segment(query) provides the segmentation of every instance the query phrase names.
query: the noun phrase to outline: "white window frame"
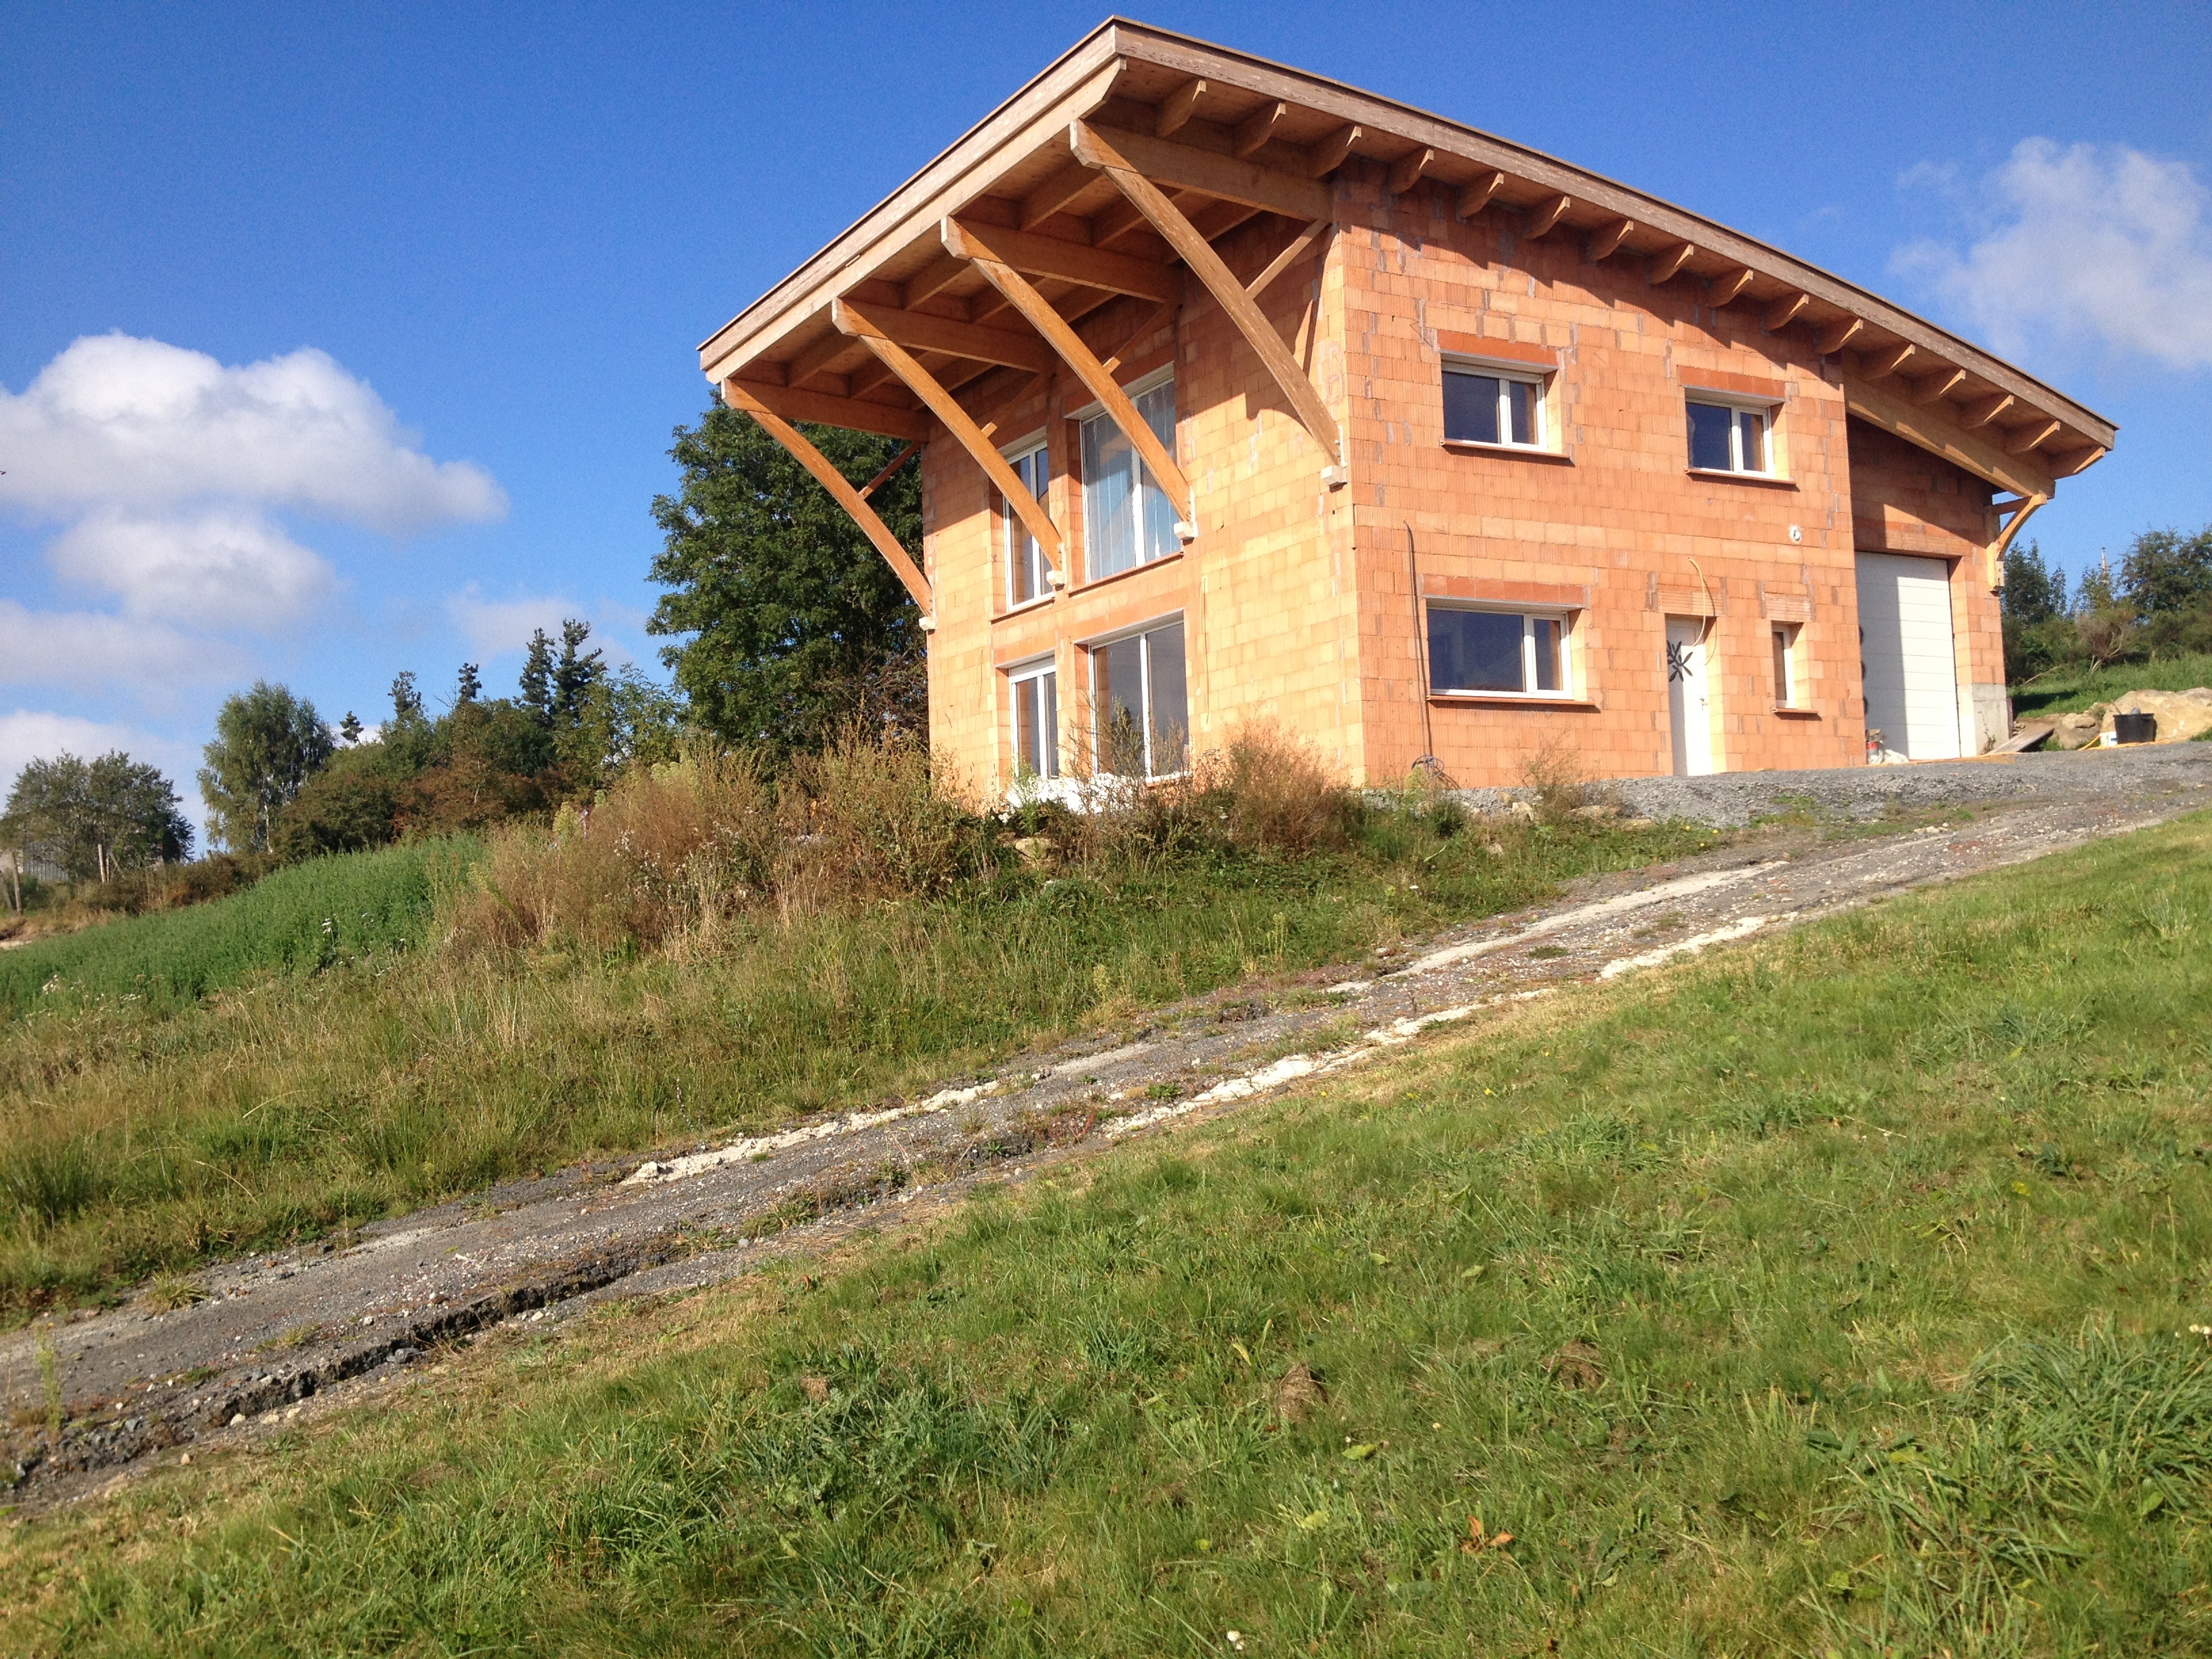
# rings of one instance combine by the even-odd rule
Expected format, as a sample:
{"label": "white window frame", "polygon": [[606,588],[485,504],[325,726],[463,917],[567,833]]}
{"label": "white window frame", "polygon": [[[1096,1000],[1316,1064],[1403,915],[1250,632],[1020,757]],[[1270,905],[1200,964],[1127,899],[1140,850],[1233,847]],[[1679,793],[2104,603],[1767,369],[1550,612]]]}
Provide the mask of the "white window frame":
{"label": "white window frame", "polygon": [[1771,648],[1779,636],[1780,651],[1777,660],[1782,671],[1780,684],[1776,687],[1775,707],[1780,709],[1797,710],[1809,707],[1805,696],[1804,673],[1801,655],[1803,639],[1802,623],[1769,620]]}
{"label": "white window frame", "polygon": [[[1462,600],[1433,596],[1424,599],[1422,647],[1431,696],[1520,699],[1536,702],[1579,699],[1572,647],[1579,611],[1575,608],[1556,608]],[[1429,636],[1429,612],[1471,612],[1515,617],[1522,622],[1522,690],[1444,686],[1437,682]],[[1558,626],[1556,672],[1559,687],[1555,690],[1537,690],[1535,623],[1550,621]]]}
{"label": "white window frame", "polygon": [[[1004,525],[1004,550],[1008,612],[1050,600],[1055,592],[1052,566],[1011,501],[1001,498],[1000,507]],[[1045,434],[1040,431],[1030,438],[1001,451],[1002,456],[1020,477],[1024,464],[1044,455],[1045,483],[1049,487],[1050,464]],[[1036,576],[1033,592],[1025,599],[1015,598],[1017,563],[1027,554],[1032,556]],[[1032,490],[1042,505],[1046,498],[1044,491]]]}
{"label": "white window frame", "polygon": [[[1064,774],[1056,657],[1049,655],[1003,669],[1009,690],[1009,713],[1013,756],[1013,781],[1018,789],[1027,782],[1048,787],[1054,785]],[[1021,751],[1021,701],[1025,688],[1048,678],[1052,679],[1052,726],[1048,751],[1051,770],[1032,769],[1026,779],[1023,773],[1029,758]]]}
{"label": "white window frame", "polygon": [[[1176,611],[1083,642],[1082,648],[1088,658],[1092,754],[1100,775],[1116,776],[1105,763],[1106,744],[1100,722],[1104,700],[1100,692],[1099,679],[1103,656],[1109,647],[1134,639],[1140,641],[1140,671],[1144,697],[1144,717],[1140,724],[1144,769],[1141,781],[1151,782],[1187,775],[1194,735],[1190,727],[1188,622],[1186,613]],[[1171,772],[1155,771],[1153,763],[1152,635],[1179,624],[1184,630],[1184,766]]]}
{"label": "white window frame", "polygon": [[1502,434],[1510,433],[1510,395],[1506,386],[1516,383],[1531,386],[1531,439],[1525,443],[1505,437],[1492,441],[1445,435],[1447,446],[1485,449],[1510,449],[1528,452],[1549,452],[1552,447],[1547,400],[1553,372],[1516,362],[1486,359],[1459,354],[1446,354],[1443,360],[1443,373],[1478,375],[1499,380],[1498,428]]}
{"label": "white window frame", "polygon": [[[1084,574],[1085,584],[1125,574],[1181,553],[1183,544],[1180,536],[1171,536],[1172,545],[1146,556],[1143,538],[1146,499],[1152,496],[1167,502],[1172,520],[1180,523],[1184,507],[1175,503],[1138,454],[1135,458],[1136,495],[1135,513],[1138,556],[1133,564],[1102,575],[1096,567],[1089,477],[1079,477],[1075,484],[1082,497],[1084,512]],[[1176,365],[1171,362],[1129,381],[1120,389],[1132,403],[1175,380]],[[1082,432],[1093,420],[1112,421],[1101,402],[1095,401],[1069,412],[1067,418],[1077,423],[1076,445],[1079,469],[1085,449]],[[1181,422],[1179,401],[1164,445],[1172,456],[1177,450]]]}
{"label": "white window frame", "polygon": [[[1689,404],[1729,410],[1729,466],[1723,468],[1697,466],[1692,457],[1689,471],[1706,475],[1758,477],[1778,477],[1777,441],[1778,415],[1782,405],[1769,398],[1734,395],[1692,387],[1685,391],[1686,451],[1689,447]],[[1743,428],[1742,415],[1756,414],[1763,422],[1764,465],[1756,469],[1743,465]]]}

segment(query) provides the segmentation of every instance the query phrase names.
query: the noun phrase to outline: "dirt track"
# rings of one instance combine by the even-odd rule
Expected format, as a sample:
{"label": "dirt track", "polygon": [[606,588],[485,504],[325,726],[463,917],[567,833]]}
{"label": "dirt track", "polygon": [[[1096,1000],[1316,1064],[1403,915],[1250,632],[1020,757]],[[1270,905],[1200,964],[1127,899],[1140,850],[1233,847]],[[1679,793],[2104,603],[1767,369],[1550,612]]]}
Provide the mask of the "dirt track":
{"label": "dirt track", "polygon": [[[507,1319],[550,1320],[599,1297],[663,1293],[733,1277],[768,1255],[814,1249],[864,1218],[873,1224],[957,1193],[978,1179],[1019,1176],[1044,1161],[1101,1155],[1132,1135],[1163,1133],[1320,1073],[1340,1069],[1565,982],[1607,979],[1927,884],[2034,858],[2212,805],[2212,744],[2192,744],[2104,770],[2093,760],[2065,775],[2079,782],[1992,805],[1976,819],[1869,838],[1827,840],[1815,829],[1768,829],[1713,854],[1582,883],[1556,902],[1452,931],[1346,977],[1320,973],[1164,1009],[1134,1041],[1070,1045],[1024,1057],[996,1077],[775,1135],[566,1172],[362,1229],[352,1241],[223,1264],[200,1276],[210,1299],[166,1313],[130,1307],[50,1327],[69,1419],[58,1457],[44,1455],[42,1431],[19,1431],[20,1501],[48,1502],[104,1484],[121,1466],[204,1439],[221,1443],[372,1391],[430,1346]],[[36,1330],[0,1340],[0,1397],[19,1425],[46,1417]]]}

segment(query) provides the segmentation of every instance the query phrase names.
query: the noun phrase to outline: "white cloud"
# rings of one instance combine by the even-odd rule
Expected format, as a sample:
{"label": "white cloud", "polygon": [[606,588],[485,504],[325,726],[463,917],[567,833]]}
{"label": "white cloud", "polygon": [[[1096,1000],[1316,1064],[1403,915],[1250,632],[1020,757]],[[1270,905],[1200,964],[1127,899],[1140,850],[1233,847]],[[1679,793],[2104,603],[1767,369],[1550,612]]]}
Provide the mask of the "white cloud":
{"label": "white cloud", "polygon": [[219,630],[240,627],[266,634],[312,616],[338,586],[336,574],[326,560],[296,542],[260,513],[240,507],[215,507],[181,517],[154,517],[114,507],[96,511],[58,538],[48,550],[56,571],[67,580],[115,594],[129,618]]}
{"label": "white cloud", "polygon": [[291,507],[399,535],[444,521],[493,520],[505,512],[506,497],[488,473],[471,462],[434,462],[373,390],[321,351],[307,348],[245,367],[226,367],[205,354],[118,333],[80,338],[52,361],[20,395],[0,389],[0,451],[9,457],[0,501],[56,517],[100,507],[161,508],[217,498]]}
{"label": "white cloud", "polygon": [[[477,584],[471,582],[446,598],[447,618],[460,630],[481,661],[526,647],[533,632],[541,629],[557,642],[564,618],[592,619],[593,612],[619,612],[618,620],[627,621],[640,615],[633,609],[606,602],[589,608],[572,598],[557,595],[521,595],[507,600],[485,599]],[[628,651],[598,631],[596,624],[589,645],[604,650],[607,661],[620,665],[634,660]]]}
{"label": "white cloud", "polygon": [[88,759],[118,749],[161,769],[187,800],[199,756],[198,749],[125,726],[51,712],[18,708],[12,713],[0,713],[0,799],[3,797],[25,764],[35,759],[50,759],[65,751]]}
{"label": "white cloud", "polygon": [[[2129,146],[2062,145],[2044,137],[2023,140],[1964,206],[1976,239],[1962,250],[1948,243],[1923,240],[1898,251],[1893,268],[1923,280],[1958,307],[2002,351],[2018,353],[2040,341],[2096,345],[2178,370],[2212,368],[2212,196],[2186,163],[2158,160]],[[1954,169],[1917,169],[1905,183],[1930,183],[1953,194],[1960,188]]]}
{"label": "white cloud", "polygon": [[192,637],[165,625],[88,611],[34,611],[13,600],[0,598],[0,684],[58,685],[85,691],[110,691],[125,685],[144,692],[165,687],[239,678],[248,665],[237,648],[225,642]]}

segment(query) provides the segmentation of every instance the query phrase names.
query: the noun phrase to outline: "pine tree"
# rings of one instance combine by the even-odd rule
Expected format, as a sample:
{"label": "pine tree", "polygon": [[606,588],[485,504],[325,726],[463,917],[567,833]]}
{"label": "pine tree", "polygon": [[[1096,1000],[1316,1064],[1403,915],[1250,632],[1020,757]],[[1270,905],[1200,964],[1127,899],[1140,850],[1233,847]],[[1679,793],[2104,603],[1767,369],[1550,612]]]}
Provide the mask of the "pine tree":
{"label": "pine tree", "polygon": [[473,702],[480,696],[483,688],[477,664],[464,662],[459,672],[455,702],[457,706]]}
{"label": "pine tree", "polygon": [[402,726],[425,720],[423,702],[416,683],[416,676],[410,672],[403,672],[396,677],[390,688],[394,722]]}
{"label": "pine tree", "polygon": [[606,675],[600,649],[579,653],[591,632],[589,623],[565,618],[562,624],[562,652],[552,672],[550,714],[554,721],[563,728],[573,727],[580,718],[590,691]]}
{"label": "pine tree", "polygon": [[362,738],[363,728],[354,711],[349,710],[340,723],[339,734],[345,744],[349,747],[359,744]]}
{"label": "pine tree", "polygon": [[520,702],[533,714],[540,726],[550,726],[552,721],[554,659],[551,641],[542,629],[533,632],[520,680]]}

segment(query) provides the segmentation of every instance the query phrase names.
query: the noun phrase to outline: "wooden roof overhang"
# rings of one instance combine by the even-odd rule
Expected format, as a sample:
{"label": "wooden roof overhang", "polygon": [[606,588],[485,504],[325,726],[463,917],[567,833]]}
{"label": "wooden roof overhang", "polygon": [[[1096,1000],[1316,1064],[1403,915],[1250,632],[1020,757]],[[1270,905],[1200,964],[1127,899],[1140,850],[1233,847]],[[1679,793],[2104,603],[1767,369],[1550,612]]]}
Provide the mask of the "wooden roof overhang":
{"label": "wooden roof overhang", "polygon": [[[828,485],[828,467],[789,422],[821,422],[921,442],[939,423],[975,457],[1058,565],[1058,534],[995,451],[989,414],[1062,365],[1091,386],[1188,515],[1188,483],[1113,383],[1114,360],[1096,358],[1068,325],[1123,295],[1154,302],[1133,341],[1174,313],[1187,266],[1230,314],[1317,446],[1328,482],[1343,481],[1334,418],[1254,303],[1260,291],[1329,229],[1328,174],[1356,155],[1386,166],[1390,191],[1443,190],[1462,219],[1492,210],[1517,212],[1524,237],[1578,237],[1586,259],[1640,266],[1650,285],[1698,284],[1704,304],[1753,307],[1767,331],[1802,331],[1838,363],[1850,413],[1946,458],[2002,490],[2009,515],[1996,556],[2057,486],[2110,451],[2114,424],[1991,354],[1845,281],[1669,204],[1524,147],[1323,78],[1117,17],[1103,23],[830,244],[701,344],[700,366],[729,403],[762,417]],[[1279,215],[1290,246],[1249,280],[1230,274],[1212,241],[1259,214]],[[840,492],[888,558],[895,543],[849,483]],[[927,585],[902,556],[892,562],[927,612]]]}

